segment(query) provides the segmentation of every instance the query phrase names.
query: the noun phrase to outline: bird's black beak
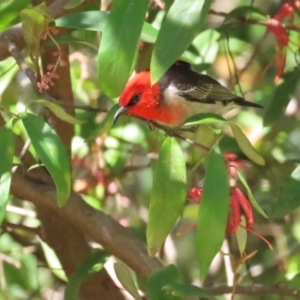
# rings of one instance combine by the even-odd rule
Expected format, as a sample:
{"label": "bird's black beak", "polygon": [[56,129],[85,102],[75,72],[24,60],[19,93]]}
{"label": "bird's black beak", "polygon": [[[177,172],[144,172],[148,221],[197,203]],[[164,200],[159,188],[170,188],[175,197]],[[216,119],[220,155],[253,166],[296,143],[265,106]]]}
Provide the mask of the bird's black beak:
{"label": "bird's black beak", "polygon": [[122,106],[116,111],[116,113],[114,115],[114,124],[115,124],[118,118],[121,114],[126,112],[128,109],[128,107]]}

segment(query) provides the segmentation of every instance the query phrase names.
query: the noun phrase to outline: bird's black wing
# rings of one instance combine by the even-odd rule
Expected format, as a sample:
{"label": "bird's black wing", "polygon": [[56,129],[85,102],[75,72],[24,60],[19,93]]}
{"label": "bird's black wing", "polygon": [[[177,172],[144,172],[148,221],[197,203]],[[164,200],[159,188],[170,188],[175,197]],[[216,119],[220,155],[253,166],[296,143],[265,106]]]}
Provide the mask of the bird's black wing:
{"label": "bird's black wing", "polygon": [[197,74],[198,80],[196,86],[185,86],[183,85],[179,86],[179,90],[178,94],[183,97],[190,101],[210,104],[216,103],[216,101],[224,101],[224,105],[229,102],[237,100],[242,98],[237,96],[233,94],[226,88],[219,83],[219,82],[208,76],[204,75]]}
{"label": "bird's black wing", "polygon": [[261,107],[260,105],[247,101],[243,98],[233,94],[228,89],[223,86],[217,81],[209,76],[197,73],[192,70],[190,64],[180,61],[178,61],[166,72],[159,82],[159,85],[162,92],[166,89],[171,85],[175,85],[178,90],[177,94],[182,97],[183,97],[189,101],[209,104],[213,104],[217,102],[220,102],[224,104],[224,106],[232,102],[240,106],[244,106]]}

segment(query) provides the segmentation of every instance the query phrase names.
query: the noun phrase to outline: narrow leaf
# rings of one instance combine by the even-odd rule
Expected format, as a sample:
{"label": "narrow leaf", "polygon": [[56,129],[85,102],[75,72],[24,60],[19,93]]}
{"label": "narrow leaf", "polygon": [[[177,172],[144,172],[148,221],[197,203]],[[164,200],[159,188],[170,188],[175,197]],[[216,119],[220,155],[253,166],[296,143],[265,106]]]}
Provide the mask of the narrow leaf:
{"label": "narrow leaf", "polygon": [[68,0],[68,2],[64,5],[64,9],[70,9],[74,8],[78,6],[84,2],[84,0]]}
{"label": "narrow leaf", "polygon": [[270,105],[266,110],[264,118],[264,126],[269,126],[283,116],[289,102],[292,98],[295,92],[295,90],[299,82],[300,74],[300,68],[296,68],[296,69],[284,75],[284,82],[277,86],[274,91],[273,98]]}
{"label": "narrow leaf", "polygon": [[125,85],[133,69],[138,48],[138,44],[144,22],[145,16],[148,6],[148,0],[141,0],[137,1],[133,0],[116,0],[108,17],[105,23],[98,54],[98,73],[100,88],[101,91],[113,98],[119,96]]}
{"label": "narrow leaf", "polygon": [[67,201],[69,197],[71,188],[71,179],[69,158],[64,145],[59,137],[53,129],[41,118],[29,113],[22,113],[20,115],[24,126],[35,150],[39,158],[49,172],[55,182],[57,193],[57,201],[59,206],[63,206]]}
{"label": "narrow leaf", "polygon": [[117,277],[120,282],[127,292],[131,294],[136,300],[142,300],[137,289],[135,285],[129,269],[125,264],[121,262],[118,262],[114,264],[114,269]]}
{"label": "narrow leaf", "polygon": [[240,255],[244,255],[243,254],[245,250],[247,239],[247,230],[245,229],[246,227],[246,220],[244,216],[244,215],[241,216],[241,220],[240,224],[243,226],[238,226],[236,233],[236,238]]}
{"label": "narrow leaf", "polygon": [[147,242],[149,255],[155,255],[160,249],[167,236],[171,230],[180,214],[182,213],[187,193],[186,180],[186,168],[182,149],[174,137],[168,137],[164,142],[161,148],[154,175],[154,180],[152,193],[150,201],[149,216],[147,231]]}
{"label": "narrow leaf", "polygon": [[154,46],[151,62],[151,82],[153,83],[157,82],[168,69],[182,54],[192,42],[195,37],[201,30],[212,2],[212,0],[175,0],[169,10],[158,34],[157,40]]}
{"label": "narrow leaf", "polygon": [[242,171],[238,168],[236,168],[236,170],[240,180],[246,189],[247,190],[247,194],[251,204],[255,208],[257,212],[263,216],[263,217],[268,218],[268,217],[266,214],[259,205],[256,200],[248,184],[245,176]]}
{"label": "narrow leaf", "polygon": [[285,181],[281,190],[277,201],[273,207],[273,216],[276,218],[280,218],[291,212],[295,209],[300,206],[300,165],[298,165],[292,173],[290,177]]}
{"label": "narrow leaf", "polygon": [[168,285],[178,283],[180,280],[178,269],[173,265],[169,265],[164,268],[156,272],[151,274],[148,278],[149,296],[150,300],[178,300],[178,297],[175,297],[166,293],[166,292],[163,288]]}
{"label": "narrow leaf", "polygon": [[[73,28],[78,29],[93,31],[103,31],[104,25],[109,13],[108,11],[86,11],[82,12],[79,12],[67,15],[57,19],[55,21],[56,26],[61,27]],[[145,42],[150,43],[154,43],[156,40],[158,34],[158,30],[148,23],[144,21],[141,34],[140,39]]]}
{"label": "narrow leaf", "polygon": [[191,296],[199,297],[202,299],[216,300],[216,298],[204,289],[193,285],[185,284],[176,284],[168,286],[168,288],[173,296],[180,297],[193,297]]}
{"label": "narrow leaf", "polygon": [[226,122],[226,119],[219,115],[212,113],[200,113],[202,114],[197,114],[189,118],[185,121],[184,126],[190,126],[202,124],[210,124],[220,122]]}
{"label": "narrow leaf", "polygon": [[224,239],[229,206],[229,192],[228,181],[223,156],[222,156],[218,147],[214,147],[209,157],[205,174],[202,198],[199,208],[196,244],[197,252],[200,264],[200,272],[201,280],[204,280],[208,271],[210,265],[214,257],[220,249]]}
{"label": "narrow leaf", "polygon": [[88,140],[90,140],[107,133],[112,127],[114,123],[114,117],[116,112],[119,108],[119,107],[118,103],[111,108],[102,122],[97,125],[95,129],[93,129],[91,133],[89,135]]}
{"label": "narrow leaf", "polygon": [[235,138],[240,148],[243,152],[250,160],[259,165],[265,165],[265,161],[262,156],[259,155],[253,147],[252,145],[242,131],[236,124],[229,122],[227,123],[230,125]]}
{"label": "narrow leaf", "polygon": [[82,124],[83,122],[75,118],[67,113],[66,112],[64,109],[57,104],[46,100],[40,99],[42,100],[35,100],[31,102],[41,103],[42,104],[52,111],[56,116],[62,120],[67,122],[71,124]]}
{"label": "narrow leaf", "polygon": [[65,289],[64,300],[70,300],[79,299],[79,290],[82,283],[92,275],[101,271],[108,257],[107,253],[102,250],[96,250],[96,251],[88,255],[83,261],[77,268],[76,270],[71,276]]}
{"label": "narrow leaf", "polygon": [[68,280],[66,275],[64,271],[60,261],[55,252],[49,245],[41,240],[40,239],[40,243],[42,247],[43,253],[45,257],[47,264],[52,273],[60,279],[66,282]]}
{"label": "narrow leaf", "polygon": [[2,222],[4,217],[9,196],[11,180],[14,149],[14,140],[13,133],[11,129],[11,125],[12,121],[9,121],[6,126],[0,129],[0,187],[0,225]]}
{"label": "narrow leaf", "polygon": [[[210,126],[206,125],[199,125],[192,139],[195,142],[208,148],[209,149],[215,144],[218,138],[218,134],[217,136],[214,131]],[[193,157],[192,164],[194,165],[193,170],[197,168],[198,164],[202,163],[204,160],[209,154],[209,150],[203,149],[197,146],[193,147],[193,154],[192,159]]]}
{"label": "narrow leaf", "polygon": [[22,24],[22,33],[27,47],[29,51],[30,57],[36,67],[40,53],[40,38],[42,34],[46,29],[48,25],[53,19],[49,14],[46,7],[46,3],[42,3],[34,7],[30,8],[23,9],[20,13]]}

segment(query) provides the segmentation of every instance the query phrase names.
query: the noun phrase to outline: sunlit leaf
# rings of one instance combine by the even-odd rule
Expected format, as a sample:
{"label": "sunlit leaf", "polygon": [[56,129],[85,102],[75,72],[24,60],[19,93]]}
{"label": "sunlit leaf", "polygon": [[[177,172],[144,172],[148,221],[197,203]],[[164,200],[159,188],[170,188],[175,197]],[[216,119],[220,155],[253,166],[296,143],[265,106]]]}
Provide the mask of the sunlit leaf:
{"label": "sunlit leaf", "polygon": [[155,28],[150,24],[146,22],[144,22],[144,23],[141,35],[141,40],[148,43],[155,43],[158,34],[158,30]]}
{"label": "sunlit leaf", "polygon": [[79,290],[82,283],[87,279],[93,275],[99,272],[103,269],[104,265],[108,258],[108,254],[102,250],[96,250],[88,255],[83,261],[77,268],[76,270],[71,276],[65,289],[64,300],[70,300],[79,299]]}
{"label": "sunlit leaf", "polygon": [[131,0],[116,0],[106,20],[104,27],[98,54],[98,68],[99,86],[100,90],[110,97],[113,98],[119,96],[132,72],[137,53],[139,40],[144,22],[145,16],[148,6],[148,0],[141,0],[137,1]]}
{"label": "sunlit leaf", "polygon": [[259,205],[256,200],[252,193],[251,189],[248,184],[245,176],[242,171],[238,168],[236,168],[236,170],[240,180],[244,186],[246,188],[248,197],[250,202],[254,208],[255,208],[257,212],[263,216],[263,217],[268,218],[268,217],[266,214]]}
{"label": "sunlit leaf", "polygon": [[204,280],[208,271],[210,265],[214,257],[221,248],[224,239],[229,206],[229,188],[227,175],[223,157],[218,147],[214,147],[208,159],[205,174],[203,192],[201,202],[199,208],[196,243],[197,253],[200,264],[200,272],[201,280]]}
{"label": "sunlit leaf", "polygon": [[151,82],[155,84],[169,68],[182,54],[192,42],[195,37],[200,31],[206,19],[206,16],[211,6],[212,0],[175,0],[169,10],[158,34],[157,40],[154,46],[151,62]]}
{"label": "sunlit leaf", "polygon": [[81,11],[83,12],[78,12],[67,15],[64,16],[55,20],[56,27],[57,26],[79,29],[97,31],[102,31],[104,27],[105,22],[109,13],[108,11]]}
{"label": "sunlit leaf", "polygon": [[112,127],[114,123],[114,117],[116,112],[119,108],[119,105],[117,104],[110,109],[103,121],[96,126],[90,134],[88,138],[90,140],[107,133]]}
{"label": "sunlit leaf", "polygon": [[71,124],[82,124],[83,122],[75,118],[67,113],[66,112],[62,107],[55,103],[46,100],[40,99],[42,100],[35,100],[31,102],[41,103],[42,104],[52,111],[58,118]]}
{"label": "sunlit leaf", "polygon": [[164,142],[161,148],[154,175],[154,180],[149,209],[149,217],[147,229],[147,239],[148,251],[150,255],[155,255],[160,249],[168,234],[169,234],[177,219],[182,212],[187,194],[186,179],[186,168],[182,150],[176,139],[172,137],[168,137]]}
{"label": "sunlit leaf", "polygon": [[257,153],[250,142],[239,127],[235,124],[230,122],[227,123],[230,125],[235,138],[240,148],[243,152],[250,160],[259,165],[265,165],[265,161],[262,156]]}
{"label": "sunlit leaf", "polygon": [[47,13],[46,3],[42,3],[34,7],[30,8],[23,9],[20,13],[21,18],[22,22],[22,33],[31,58],[34,64],[37,65],[40,54],[40,39],[42,34],[46,29],[49,23],[53,20],[51,16]]}
{"label": "sunlit leaf", "polygon": [[192,44],[197,50],[197,54],[194,60],[193,59],[193,64],[200,65],[195,67],[196,71],[200,71],[199,72],[203,71],[203,67],[201,66],[206,65],[204,66],[208,67],[214,62],[218,53],[220,43],[219,41],[221,34],[217,31],[214,29],[207,29],[202,32],[198,35],[196,37],[193,41]]}
{"label": "sunlit leaf", "polygon": [[22,113],[20,116],[27,133],[36,152],[39,158],[43,163],[55,182],[57,193],[57,201],[59,206],[63,206],[67,201],[69,197],[71,188],[71,179],[69,158],[64,145],[59,137],[53,129],[41,118],[29,113]]}
{"label": "sunlit leaf", "polygon": [[185,121],[184,126],[190,126],[202,124],[211,124],[219,122],[226,122],[226,119],[219,115],[212,113],[200,113],[202,114],[197,114],[189,118]]}
{"label": "sunlit leaf", "polygon": [[136,300],[142,300],[137,289],[135,285],[129,269],[125,264],[121,262],[118,262],[114,264],[114,269],[117,277],[120,282],[127,292],[131,294]]}
{"label": "sunlit leaf", "polygon": [[[94,31],[103,31],[104,25],[106,20],[109,13],[108,11],[85,11],[83,12],[79,12],[67,15],[57,19],[55,21],[56,26],[79,29]],[[144,21],[141,34],[140,39],[145,42],[150,43],[154,43],[156,39],[158,34],[158,30],[148,23]]]}
{"label": "sunlit leaf", "polygon": [[68,0],[66,4],[64,5],[64,9],[70,9],[74,8],[78,6],[84,2],[84,0]]}
{"label": "sunlit leaf", "polygon": [[246,220],[244,216],[242,214],[241,218],[241,222],[239,223],[243,226],[238,226],[236,233],[235,233],[238,246],[238,248],[241,256],[244,252],[246,247],[247,237],[247,230],[245,229],[246,227]]}
{"label": "sunlit leaf", "polygon": [[208,148],[209,149],[205,149],[198,146],[194,146],[193,149],[193,158],[192,163],[193,163],[195,167],[205,159],[209,154],[209,150],[214,144],[217,140],[218,139],[218,135],[216,135],[214,130],[209,126],[205,125],[199,125],[192,139],[195,142]]}
{"label": "sunlit leaf", "polygon": [[53,274],[54,274],[60,279],[66,282],[67,282],[67,277],[59,260],[54,250],[47,245],[48,244],[42,241],[40,241],[42,249],[44,253],[45,258],[48,265]]}
{"label": "sunlit leaf", "polygon": [[12,119],[5,126],[0,129],[0,187],[0,224],[2,223],[5,213],[9,195],[10,189],[12,170],[13,159],[14,153],[14,138],[12,130]]}

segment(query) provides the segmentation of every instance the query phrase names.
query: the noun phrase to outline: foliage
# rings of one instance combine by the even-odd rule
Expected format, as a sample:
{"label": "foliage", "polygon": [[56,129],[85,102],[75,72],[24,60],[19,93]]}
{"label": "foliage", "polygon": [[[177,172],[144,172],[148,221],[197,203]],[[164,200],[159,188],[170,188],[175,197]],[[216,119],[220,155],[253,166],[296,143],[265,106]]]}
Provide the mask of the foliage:
{"label": "foliage", "polygon": [[[70,299],[79,298],[90,278],[103,272],[107,257],[120,259],[109,272],[117,276],[121,285],[136,299],[141,299],[140,294],[151,300],[197,298],[204,299],[224,299],[225,293],[231,293],[235,299],[292,299],[299,296],[300,260],[299,250],[300,194],[299,158],[300,146],[299,111],[299,45],[300,1],[283,1],[277,4],[272,1],[250,1],[172,0],[116,0],[99,10],[97,1],[86,7],[83,0],[65,1],[59,13],[43,4],[32,7],[28,1],[1,1],[0,47],[0,196],[0,296],[4,299],[51,299],[50,293],[57,290],[61,298]],[[156,82],[171,65],[179,59],[190,62],[196,71],[211,75],[237,94],[264,107],[235,110],[223,117],[211,114],[196,115],[177,131],[123,115],[114,122],[118,99],[132,72],[150,68],[152,81]],[[66,253],[56,244],[60,230],[52,230],[46,218],[50,216],[58,224],[69,224],[73,229],[63,228],[71,237],[57,242],[73,253]],[[74,103],[58,98],[72,92],[67,84],[59,91],[59,81],[67,82],[60,71],[70,70]],[[115,232],[125,237],[121,244],[117,236],[111,236],[114,218],[121,224]],[[24,34],[12,35],[11,27],[22,21]],[[74,246],[74,231],[86,242],[81,249]],[[47,64],[42,51],[51,47],[53,63]],[[190,126],[198,126],[197,133],[189,132]],[[70,49],[69,57],[63,46],[67,43]],[[159,263],[156,254],[166,266],[157,267]],[[71,133],[72,145],[65,136]],[[27,48],[26,55],[21,51],[23,46]],[[92,245],[86,241],[86,236],[93,241]],[[55,202],[49,200],[54,193]]]}

